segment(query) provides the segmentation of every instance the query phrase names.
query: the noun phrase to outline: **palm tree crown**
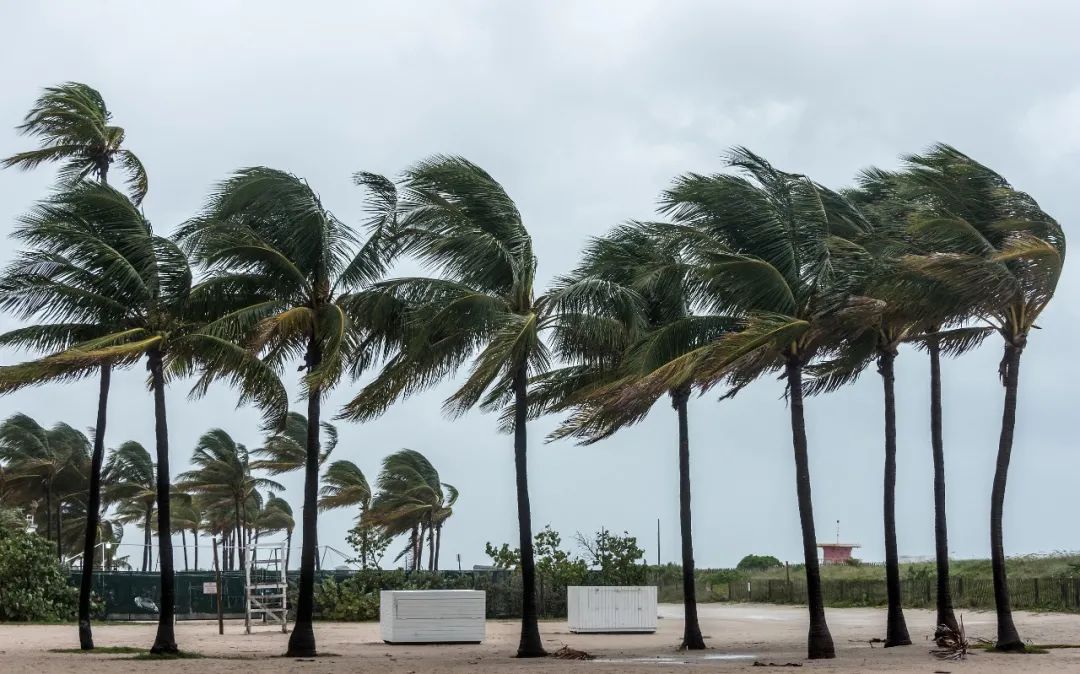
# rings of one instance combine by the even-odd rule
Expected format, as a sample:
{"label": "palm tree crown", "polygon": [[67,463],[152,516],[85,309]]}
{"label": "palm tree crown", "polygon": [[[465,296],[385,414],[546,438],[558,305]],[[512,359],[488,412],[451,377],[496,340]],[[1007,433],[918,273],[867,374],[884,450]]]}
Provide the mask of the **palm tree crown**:
{"label": "palm tree crown", "polygon": [[92,175],[104,183],[111,164],[117,162],[125,170],[133,201],[140,204],[148,189],[147,174],[137,156],[123,147],[125,136],[124,129],[110,124],[112,116],[99,92],[88,85],[76,82],[69,82],[62,85],[45,89],[18,128],[22,134],[40,139],[40,145],[38,149],[18,153],[0,161],[0,166],[31,169],[47,162],[61,162],[61,178],[68,183],[78,182]]}

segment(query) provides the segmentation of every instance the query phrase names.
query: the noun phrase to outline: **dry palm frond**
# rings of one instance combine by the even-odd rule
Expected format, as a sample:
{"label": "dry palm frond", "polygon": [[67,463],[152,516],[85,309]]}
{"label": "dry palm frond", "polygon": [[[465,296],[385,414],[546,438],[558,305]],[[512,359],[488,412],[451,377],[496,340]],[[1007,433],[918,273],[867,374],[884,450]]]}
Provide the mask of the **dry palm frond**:
{"label": "dry palm frond", "polygon": [[583,651],[577,650],[564,645],[561,649],[552,653],[551,657],[564,660],[582,660],[586,661],[595,659],[595,656]]}
{"label": "dry palm frond", "polygon": [[936,640],[938,647],[929,651],[933,655],[944,660],[965,660],[970,647],[970,643],[966,636],[962,615],[958,630],[954,630],[946,625],[940,625],[938,631],[939,635]]}

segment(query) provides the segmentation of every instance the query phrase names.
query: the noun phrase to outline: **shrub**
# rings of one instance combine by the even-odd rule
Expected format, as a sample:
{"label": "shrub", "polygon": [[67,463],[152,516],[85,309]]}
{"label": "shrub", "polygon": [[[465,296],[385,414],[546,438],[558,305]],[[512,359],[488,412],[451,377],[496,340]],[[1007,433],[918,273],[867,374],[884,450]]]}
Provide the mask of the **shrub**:
{"label": "shrub", "polygon": [[16,529],[0,528],[0,621],[25,621],[44,622],[73,620],[77,613],[78,590],[69,584],[67,570],[58,563],[53,545],[35,534]]}
{"label": "shrub", "polygon": [[776,557],[768,555],[758,555],[750,554],[742,558],[737,565],[736,569],[743,570],[759,571],[784,566]]}

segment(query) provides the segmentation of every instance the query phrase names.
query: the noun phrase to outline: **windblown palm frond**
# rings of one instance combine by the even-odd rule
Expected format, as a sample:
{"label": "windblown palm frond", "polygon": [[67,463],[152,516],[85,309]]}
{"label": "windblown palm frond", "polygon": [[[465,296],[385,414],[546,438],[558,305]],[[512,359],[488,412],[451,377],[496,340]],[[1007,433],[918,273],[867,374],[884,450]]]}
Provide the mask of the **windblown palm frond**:
{"label": "windblown palm frond", "polygon": [[104,183],[111,165],[115,162],[124,170],[133,201],[138,204],[149,189],[146,171],[137,157],[123,146],[125,135],[124,129],[110,124],[112,116],[99,92],[84,83],[68,82],[59,86],[47,88],[37,100],[18,129],[23,134],[40,140],[39,148],[18,153],[0,161],[0,166],[32,169],[44,163],[58,162],[61,166],[60,173],[64,180],[72,183],[80,181],[92,175]]}

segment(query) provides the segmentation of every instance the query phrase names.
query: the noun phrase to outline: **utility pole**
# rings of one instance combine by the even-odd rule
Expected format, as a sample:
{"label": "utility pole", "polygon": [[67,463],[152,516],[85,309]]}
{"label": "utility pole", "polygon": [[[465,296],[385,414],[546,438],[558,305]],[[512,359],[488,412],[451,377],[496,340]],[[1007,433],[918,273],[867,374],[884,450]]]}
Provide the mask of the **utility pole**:
{"label": "utility pole", "polygon": [[218,558],[218,540],[215,535],[213,538],[213,557],[216,576],[216,598],[218,618],[219,635],[223,635],[223,618],[222,595],[222,580],[221,571]]}
{"label": "utility pole", "polygon": [[659,567],[661,564],[661,549],[660,542],[661,538],[660,527],[660,518],[657,518],[657,566]]}

